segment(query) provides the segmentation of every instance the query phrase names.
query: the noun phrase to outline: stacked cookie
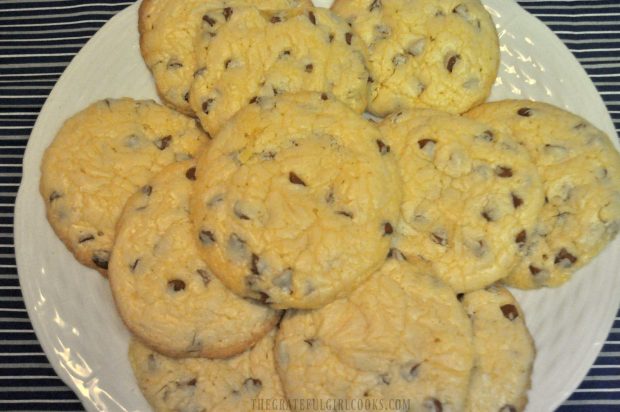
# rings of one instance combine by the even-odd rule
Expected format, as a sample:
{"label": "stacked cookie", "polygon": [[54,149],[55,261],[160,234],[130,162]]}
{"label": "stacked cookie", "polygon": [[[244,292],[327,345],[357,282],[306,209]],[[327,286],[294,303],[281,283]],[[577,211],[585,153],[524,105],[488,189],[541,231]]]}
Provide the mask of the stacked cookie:
{"label": "stacked cookie", "polygon": [[[485,102],[497,73],[499,49],[493,22],[478,0],[337,0],[331,10],[315,8],[302,0],[142,0],[139,22],[141,51],[164,105],[129,99],[99,101],[68,120],[46,152],[42,164],[41,190],[52,227],[79,261],[107,275],[118,311],[134,337],[128,353],[140,389],[156,411],[332,410],[337,409],[436,411],[516,411],[525,409],[535,349],[519,305],[504,285],[528,288],[559,285],[600,252],[620,229],[620,156],[606,136],[583,119],[547,104],[528,101]],[[377,122],[362,117],[364,111],[384,118]]]}

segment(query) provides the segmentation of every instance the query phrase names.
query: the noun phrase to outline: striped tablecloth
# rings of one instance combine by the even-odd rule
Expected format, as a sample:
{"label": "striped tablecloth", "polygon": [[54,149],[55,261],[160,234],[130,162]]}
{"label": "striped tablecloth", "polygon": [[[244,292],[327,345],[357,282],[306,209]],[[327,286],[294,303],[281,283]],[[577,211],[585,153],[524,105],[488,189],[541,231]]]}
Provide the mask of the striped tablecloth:
{"label": "striped tablecloth", "polygon": [[[0,0],[0,410],[84,410],[76,396],[56,375],[39,345],[26,311],[20,290],[14,252],[13,229],[13,208],[21,176],[22,159],[29,136],[41,108],[56,81],[73,57],[93,34],[109,19],[132,2],[119,0],[88,1],[84,0]],[[591,0],[585,1],[563,0],[548,1],[522,0],[521,5],[548,25],[565,43],[585,68],[605,100],[618,132],[620,128],[620,0]],[[620,411],[620,311],[601,353],[584,381],[559,410],[563,412],[590,411]]]}

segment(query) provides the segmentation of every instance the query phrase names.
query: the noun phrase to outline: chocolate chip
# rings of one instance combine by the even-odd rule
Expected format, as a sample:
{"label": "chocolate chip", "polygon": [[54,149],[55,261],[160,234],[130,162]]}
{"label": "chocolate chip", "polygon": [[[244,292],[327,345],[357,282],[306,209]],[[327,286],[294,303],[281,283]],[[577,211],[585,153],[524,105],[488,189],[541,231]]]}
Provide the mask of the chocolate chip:
{"label": "chocolate chip", "polygon": [[313,347],[315,342],[317,341],[313,338],[309,338],[311,339],[306,339],[303,341],[311,347]]}
{"label": "chocolate chip", "polygon": [[519,207],[523,204],[523,200],[520,197],[513,193],[511,193],[512,201],[513,205],[515,209]]}
{"label": "chocolate chip", "polygon": [[167,148],[170,144],[172,139],[172,135],[167,135],[155,141],[154,143],[159,150],[163,150]]}
{"label": "chocolate chip", "polygon": [[284,50],[279,53],[278,58],[281,59],[283,58],[291,55],[291,51],[289,50]]}
{"label": "chocolate chip", "polygon": [[532,111],[530,108],[524,107],[525,108],[520,108],[517,112],[518,115],[524,117],[529,117],[532,115]]}
{"label": "chocolate chip", "polygon": [[183,98],[185,102],[189,102],[189,91],[185,93],[183,97]]}
{"label": "chocolate chip", "polygon": [[259,391],[262,387],[262,383],[260,379],[249,378],[244,381],[243,385],[246,390]]}
{"label": "chocolate chip", "polygon": [[185,282],[181,280],[177,279],[173,279],[173,280],[168,281],[168,288],[175,292],[178,292],[184,290],[186,286]]}
{"label": "chocolate chip", "polygon": [[313,12],[311,11],[309,11],[308,16],[308,18],[312,24],[316,25],[316,18]]}
{"label": "chocolate chip", "polygon": [[224,64],[224,68],[227,69],[228,69],[231,63],[232,63],[232,59],[227,59]]}
{"label": "chocolate chip", "polygon": [[110,256],[110,251],[106,250],[95,250],[91,258],[92,262],[98,267],[102,269],[108,269],[108,265]]}
{"label": "chocolate chip", "polygon": [[289,175],[289,181],[294,184],[305,186],[306,186],[306,183],[297,175],[294,172],[290,172]]}
{"label": "chocolate chip", "polygon": [[435,144],[436,142],[435,140],[431,139],[422,139],[418,141],[418,144],[420,149],[424,149],[425,146],[430,143]]}
{"label": "chocolate chip", "polygon": [[503,405],[498,411],[499,412],[517,412],[517,408],[516,407],[512,405],[506,404],[507,405]]}
{"label": "chocolate chip", "polygon": [[129,265],[130,270],[132,273],[135,272],[136,269],[140,261],[140,258],[137,258],[136,260]]}
{"label": "chocolate chip", "polygon": [[330,204],[334,203],[335,197],[333,190],[334,189],[330,189],[326,195],[325,198],[326,203]]}
{"label": "chocolate chip", "polygon": [[249,105],[250,104],[258,103],[260,98],[257,96],[252,97],[249,101]]}
{"label": "chocolate chip", "polygon": [[371,12],[382,7],[382,3],[381,0],[374,0],[371,4],[369,8],[370,13]]}
{"label": "chocolate chip", "polygon": [[483,210],[483,212],[481,214],[482,217],[489,222],[493,222],[495,220],[493,216],[492,217],[492,212],[488,210]]}
{"label": "chocolate chip", "polygon": [[464,298],[464,293],[458,293],[456,296],[458,301],[462,302]]}
{"label": "chocolate chip", "polygon": [[250,266],[251,273],[255,275],[260,275],[259,267],[258,266],[260,262],[260,260],[259,256],[253,253],[252,253],[251,257]]}
{"label": "chocolate chip", "polygon": [[233,210],[233,214],[234,212],[235,216],[242,220],[251,220],[249,216],[248,216],[242,211],[238,202],[234,204]]}
{"label": "chocolate chip", "polygon": [[580,130],[585,128],[588,126],[585,123],[581,122],[574,126],[575,131],[576,130]]}
{"label": "chocolate chip", "polygon": [[377,139],[376,141],[379,151],[382,155],[384,155],[390,152],[391,149],[389,145],[387,145],[381,140]]}
{"label": "chocolate chip", "polygon": [[519,315],[517,308],[512,304],[505,304],[507,305],[502,305],[500,308],[504,317],[512,321],[518,317]]}
{"label": "chocolate chip", "polygon": [[168,63],[167,68],[170,69],[175,69],[183,67],[183,64],[177,61],[172,61]]}
{"label": "chocolate chip", "polygon": [[321,95],[321,99],[325,101],[328,100],[328,95],[326,93],[322,93]]}
{"label": "chocolate chip", "polygon": [[196,386],[197,382],[197,379],[195,378],[192,379],[184,383],[184,385],[189,386]]}
{"label": "chocolate chip", "polygon": [[199,239],[203,245],[208,245],[212,244],[216,242],[216,239],[212,231],[206,230],[201,230],[199,234]]}
{"label": "chocolate chip", "polygon": [[203,14],[202,20],[204,21],[212,27],[216,22],[216,20],[211,17],[207,14],[205,14],[204,16]]}
{"label": "chocolate chip", "polygon": [[258,301],[264,304],[268,303],[270,297],[267,293],[263,292],[258,292],[259,296]]}
{"label": "chocolate chip", "polygon": [[224,195],[222,194],[216,194],[207,202],[207,206],[209,207],[213,207],[224,200]]}
{"label": "chocolate chip", "polygon": [[59,193],[55,191],[51,191],[53,192],[49,195],[49,199],[50,203],[59,198],[63,196]]}
{"label": "chocolate chip", "polygon": [[447,70],[451,73],[453,72],[453,69],[455,65],[461,58],[461,56],[457,54],[450,56],[447,60],[445,66]]}
{"label": "chocolate chip", "polygon": [[336,215],[337,214],[347,217],[351,219],[353,219],[353,213],[346,211],[342,211],[336,211]]}
{"label": "chocolate chip", "polygon": [[78,243],[82,243],[90,241],[95,239],[95,237],[91,234],[83,234],[85,235],[81,235],[78,240]]}
{"label": "chocolate chip", "polygon": [[425,399],[423,404],[427,411],[432,412],[443,412],[443,407],[442,402],[435,398],[431,397]]}
{"label": "chocolate chip", "polygon": [[311,73],[313,70],[313,64],[308,64],[305,66],[305,70],[307,73]]}
{"label": "chocolate chip", "polygon": [[391,381],[391,378],[389,374],[388,373],[384,373],[384,374],[379,375],[379,378],[382,383],[386,385],[390,385]]}
{"label": "chocolate chip", "polygon": [[152,186],[148,185],[146,185],[142,187],[141,190],[142,193],[147,196],[150,196],[152,192]]}
{"label": "chocolate chip", "polygon": [[290,294],[292,294],[292,281],[293,269],[289,267],[284,270],[281,274],[274,278],[273,277],[272,283],[276,286],[286,291]]}
{"label": "chocolate chip", "polygon": [[513,176],[513,172],[511,168],[503,166],[497,166],[495,170],[496,175],[503,178],[508,178]]}
{"label": "chocolate chip", "polygon": [[529,265],[529,270],[532,275],[536,275],[542,271],[543,270],[535,266],[531,265]]}
{"label": "chocolate chip", "polygon": [[213,102],[216,99],[210,98],[208,99],[202,103],[202,109],[205,114],[209,114],[210,107]]}
{"label": "chocolate chip", "polygon": [[233,13],[233,9],[229,7],[227,7],[223,9],[223,14],[226,21],[228,21],[232,15]]}
{"label": "chocolate chip", "polygon": [[475,136],[476,139],[484,140],[485,141],[490,142],[494,141],[494,135],[492,131],[491,130],[487,130],[485,131],[479,135]]}
{"label": "chocolate chip", "polygon": [[345,35],[345,40],[348,45],[351,45],[353,34],[351,32],[347,32]]}
{"label": "chocolate chip", "polygon": [[272,16],[270,20],[271,23],[274,24],[278,23],[282,21],[281,17],[277,16]]}
{"label": "chocolate chip", "polygon": [[334,34],[332,33],[330,33],[328,37],[329,44],[330,43],[332,43],[334,39]]}
{"label": "chocolate chip", "polygon": [[419,372],[418,368],[422,365],[418,362],[413,362],[413,361],[405,364],[400,367],[400,375],[405,381],[410,382],[414,380],[418,376]]}
{"label": "chocolate chip", "polygon": [[384,235],[391,235],[393,232],[393,228],[390,222],[386,222],[384,225]]}
{"label": "chocolate chip", "polygon": [[388,253],[387,256],[388,260],[390,258],[399,261],[407,261],[407,259],[403,252],[396,248],[391,248]]}
{"label": "chocolate chip", "polygon": [[515,240],[515,241],[519,247],[525,246],[524,245],[527,239],[527,235],[526,230],[522,230],[516,235]]}
{"label": "chocolate chip", "polygon": [[397,54],[393,56],[392,60],[392,64],[397,67],[403,64],[407,61],[407,56],[401,53],[397,53]]}
{"label": "chocolate chip", "polygon": [[207,270],[203,269],[197,269],[196,271],[203,281],[204,285],[206,286],[210,283],[211,279]]}
{"label": "chocolate chip", "polygon": [[555,258],[554,262],[557,266],[559,264],[562,266],[566,268],[570,267],[578,260],[575,256],[568,252],[566,248],[562,248],[558,253]]}
{"label": "chocolate chip", "polygon": [[446,238],[439,234],[435,233],[431,233],[431,240],[436,243],[442,246],[446,246],[448,242]]}
{"label": "chocolate chip", "polygon": [[193,181],[194,180],[196,180],[196,167],[192,167],[188,169],[187,170],[185,174],[186,178]]}

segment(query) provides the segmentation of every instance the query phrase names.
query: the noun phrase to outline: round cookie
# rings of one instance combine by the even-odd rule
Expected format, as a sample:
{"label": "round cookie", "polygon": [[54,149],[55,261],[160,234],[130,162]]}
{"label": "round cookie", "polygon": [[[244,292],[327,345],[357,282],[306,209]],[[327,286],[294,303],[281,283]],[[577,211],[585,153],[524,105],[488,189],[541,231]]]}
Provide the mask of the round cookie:
{"label": "round cookie", "polygon": [[525,258],[505,281],[508,285],[526,289],[547,286],[558,286],[570,279],[574,271],[587,263],[603,249],[617,234],[620,228],[620,155],[606,135],[581,117],[548,104],[524,100],[507,100],[483,105],[470,112],[468,116],[508,131],[528,150],[543,180],[545,199],[539,223],[527,241],[524,250]]}
{"label": "round cookie", "polygon": [[397,219],[401,195],[398,173],[393,156],[383,142],[378,128],[345,106],[330,94],[300,93],[262,99],[242,109],[221,131],[211,147],[198,161],[196,187],[191,203],[195,234],[203,257],[213,272],[231,289],[240,295],[262,300],[277,308],[315,308],[348,294],[380,266],[386,256]]}
{"label": "round cookie", "polygon": [[207,140],[193,120],[152,101],[140,101],[125,98],[116,100],[107,99],[94,103],[66,121],[44,154],[41,169],[40,191],[45,201],[48,220],[58,236],[81,263],[106,274],[114,237],[116,222],[127,199],[148,181],[152,175],[171,162],[192,158],[201,151]]}
{"label": "round cookie", "polygon": [[407,256],[416,255],[431,262],[438,276],[459,293],[483,288],[506,276],[517,262],[519,255],[535,225],[543,203],[542,184],[528,153],[508,135],[479,122],[430,109],[418,109],[394,114],[383,120],[380,126],[384,139],[396,156],[403,181],[403,201],[401,205],[401,221],[395,229],[397,233],[396,246]]}
{"label": "round cookie", "polygon": [[144,396],[156,412],[173,411],[192,411],[221,412],[263,410],[268,411],[289,411],[275,367],[273,351],[275,331],[271,331],[252,348],[231,358],[223,359],[190,358],[182,359],[169,358],[152,350],[135,339],[130,342],[129,359],[138,384]]}
{"label": "round cookie", "polygon": [[250,300],[243,299],[231,292],[211,273],[199,256],[189,216],[189,200],[195,178],[195,161],[185,161],[169,165],[152,178],[148,183],[128,200],[117,225],[117,233],[109,268],[109,280],[118,310],[128,328],[144,342],[167,356],[189,356],[226,357],[242,352],[266,334],[280,318],[278,312]]}
{"label": "round cookie", "polygon": [[253,6],[263,9],[280,9],[312,5],[309,0],[143,0],[140,6],[138,24],[140,35],[140,49],[144,60],[153,75],[158,92],[162,100],[182,113],[194,114],[188,102],[190,86],[197,68],[195,52],[196,43],[200,41],[202,47],[207,47],[209,38],[216,36],[220,26],[226,22],[237,7],[246,6]]}
{"label": "round cookie", "polygon": [[286,395],[289,399],[314,399],[325,401],[329,399],[364,400],[368,406],[400,400],[401,404],[389,404],[391,410],[426,411],[463,411],[467,395],[473,356],[471,324],[452,290],[432,276],[428,276],[429,268],[420,263],[413,264],[389,258],[384,266],[349,296],[314,311],[287,311],[277,334],[275,352],[277,367]]}
{"label": "round cookie", "polygon": [[496,78],[499,62],[499,51],[498,38],[493,21],[479,0],[336,0],[332,8],[334,12],[349,21],[368,47],[368,62],[372,77],[370,98],[368,110],[375,115],[384,116],[400,109],[417,108],[432,108],[454,113],[462,113],[486,99]]}
{"label": "round cookie", "polygon": [[468,293],[461,297],[462,303],[472,322],[474,341],[474,364],[466,410],[473,412],[512,412],[523,411],[527,402],[527,391],[529,387],[535,353],[534,343],[523,318],[523,312],[514,298],[507,289],[498,287],[489,288]]}
{"label": "round cookie", "polygon": [[[198,54],[199,61],[197,74],[191,88],[190,103],[205,130],[214,135],[231,116],[248,103],[287,92],[305,91],[326,92],[332,94],[358,113],[362,113],[366,107],[368,94],[368,72],[366,68],[364,45],[345,22],[326,9],[314,8],[307,10],[296,9],[272,12],[262,12],[254,8],[245,8],[234,13],[227,24],[220,29],[216,38],[206,40],[209,44],[207,51]],[[204,50],[201,45],[196,50]]]}

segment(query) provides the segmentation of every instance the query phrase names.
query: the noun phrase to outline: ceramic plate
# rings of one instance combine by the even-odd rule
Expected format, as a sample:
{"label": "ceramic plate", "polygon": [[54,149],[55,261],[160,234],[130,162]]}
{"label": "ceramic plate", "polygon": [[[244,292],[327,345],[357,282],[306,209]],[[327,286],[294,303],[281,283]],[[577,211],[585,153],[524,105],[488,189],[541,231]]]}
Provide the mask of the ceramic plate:
{"label": "ceramic plate", "polygon": [[[23,177],[15,208],[15,246],[19,275],[25,302],[36,333],[52,365],[60,377],[73,388],[89,411],[103,410],[142,411],[149,409],[134,380],[126,354],[129,335],[116,312],[107,281],[97,273],[78,264],[54,234],[45,217],[44,203],[38,191],[41,156],[64,120],[94,101],[108,97],[156,98],[155,87],[139,53],[137,22],[138,5],[134,4],[117,15],[104,25],[76,56],[60,78],[43,107],[29,140],[24,160]],[[516,293],[526,314],[527,321],[535,340],[538,354],[535,364],[528,411],[549,411],[554,409],[574,391],[595,359],[605,340],[620,302],[620,255],[619,238],[590,264],[578,272],[572,281],[558,289]],[[486,4],[498,27],[501,46],[501,68],[491,98],[531,98],[556,104],[581,115],[613,137],[614,144],[618,144],[613,125],[604,105],[595,88],[575,58],[551,31],[511,0],[485,0]]]}

